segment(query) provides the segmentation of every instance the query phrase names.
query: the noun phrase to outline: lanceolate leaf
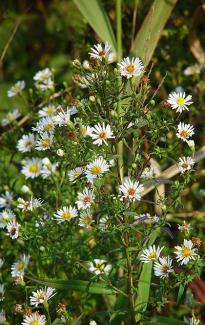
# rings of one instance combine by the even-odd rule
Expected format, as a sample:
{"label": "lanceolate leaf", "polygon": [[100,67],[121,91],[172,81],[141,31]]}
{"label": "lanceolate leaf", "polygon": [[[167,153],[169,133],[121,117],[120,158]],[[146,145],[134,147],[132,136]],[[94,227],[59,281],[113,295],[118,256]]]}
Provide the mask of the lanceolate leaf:
{"label": "lanceolate leaf", "polygon": [[100,0],[74,0],[75,3],[82,14],[91,26],[101,39],[104,42],[108,41],[107,42],[111,45],[112,45],[113,50],[117,51],[116,50],[116,42],[114,34],[108,17],[106,13]]}
{"label": "lanceolate leaf", "polygon": [[93,283],[88,281],[80,280],[59,280],[51,279],[43,280],[34,278],[26,277],[33,281],[43,285],[52,287],[57,289],[64,290],[72,290],[76,291],[85,292],[93,294],[112,295],[116,293],[113,289],[109,288],[106,284],[102,283]]}
{"label": "lanceolate leaf", "polygon": [[[138,288],[137,295],[138,293],[137,299],[135,303],[135,310],[140,313],[141,313],[146,311],[149,298],[150,288],[152,272],[152,263],[148,263],[143,265],[138,284]],[[156,229],[153,233],[148,243],[148,246],[152,245],[155,241],[160,232],[160,229]]]}
{"label": "lanceolate leaf", "polygon": [[155,0],[152,6],[143,22],[141,27],[134,41],[131,51],[133,55],[138,56],[143,60],[145,67],[149,64],[165,25],[177,1],[178,0]]}

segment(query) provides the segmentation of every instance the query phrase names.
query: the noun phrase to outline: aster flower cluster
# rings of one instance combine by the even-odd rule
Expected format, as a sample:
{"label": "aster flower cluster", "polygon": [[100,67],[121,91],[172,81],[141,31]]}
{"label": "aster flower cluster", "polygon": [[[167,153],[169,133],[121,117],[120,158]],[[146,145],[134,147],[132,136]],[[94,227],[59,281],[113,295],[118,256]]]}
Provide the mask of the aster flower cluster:
{"label": "aster flower cluster", "polygon": [[[87,292],[92,281],[97,281],[118,294],[121,292],[134,302],[137,291],[129,287],[138,283],[139,264],[153,265],[154,275],[163,280],[165,288],[170,278],[176,286],[177,280],[176,267],[191,269],[195,262],[198,268],[200,259],[197,243],[189,237],[192,232],[192,227],[184,221],[178,228],[179,232],[184,235],[182,245],[175,245],[174,252],[167,255],[168,245],[159,246],[147,244],[152,233],[165,227],[169,201],[161,197],[162,213],[154,212],[152,200],[143,200],[147,187],[160,184],[159,172],[153,161],[156,156],[161,160],[159,142],[166,137],[168,125],[154,119],[149,98],[149,84],[145,68],[141,59],[137,57],[126,57],[116,64],[116,56],[110,45],[96,44],[90,51],[90,58],[82,63],[76,59],[73,63],[75,74],[73,79],[74,84],[80,95],[73,99],[67,87],[61,91],[56,91],[53,71],[48,67],[35,73],[33,93],[38,97],[37,106],[26,128],[26,132],[16,138],[17,158],[12,161],[17,171],[18,184],[11,185],[12,193],[7,189],[0,196],[0,226],[6,238],[21,248],[10,267],[12,280],[23,287],[28,278],[26,273],[37,276],[47,274],[51,277],[64,276],[75,280],[79,277],[88,278]],[[24,304],[29,307],[28,313],[24,311],[22,325],[46,325],[49,314],[50,299],[58,293],[51,287],[47,286],[33,291]],[[181,115],[192,103],[192,96],[184,93],[171,92],[167,101],[171,108]],[[194,126],[179,121],[176,135],[180,142],[193,149]],[[180,157],[176,165],[185,178],[194,165],[194,159],[192,155]],[[8,92],[9,97],[22,94],[26,84],[20,80]],[[2,125],[14,122],[19,116],[17,111],[12,117],[10,113],[6,116]],[[67,321],[64,303],[58,303],[57,314],[62,313],[63,321]],[[3,301],[5,294],[5,286],[2,282],[0,286],[0,296]],[[132,81],[140,82],[137,90],[130,87]],[[150,153],[143,147],[150,140]],[[45,310],[46,316],[38,312],[37,309]],[[1,259],[0,266],[4,267],[4,259]],[[150,204],[150,212],[145,210]],[[120,149],[123,143],[124,151]],[[123,291],[128,286],[127,293]],[[35,256],[38,252],[38,261]]]}

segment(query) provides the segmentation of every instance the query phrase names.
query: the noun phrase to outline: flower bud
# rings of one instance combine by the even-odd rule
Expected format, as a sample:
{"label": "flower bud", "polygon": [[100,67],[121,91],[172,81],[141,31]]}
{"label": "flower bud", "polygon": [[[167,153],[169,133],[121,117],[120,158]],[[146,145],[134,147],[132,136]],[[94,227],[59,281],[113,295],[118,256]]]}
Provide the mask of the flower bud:
{"label": "flower bud", "polygon": [[188,145],[192,151],[193,152],[195,152],[195,142],[192,140],[191,140],[187,141],[187,143]]}
{"label": "flower bud", "polygon": [[89,70],[90,69],[90,65],[88,60],[84,60],[83,63],[83,65],[84,69]]}
{"label": "flower bud", "polygon": [[25,193],[29,193],[30,191],[29,187],[27,185],[23,185],[21,188],[21,192]]}
{"label": "flower bud", "polygon": [[96,99],[95,96],[90,96],[89,99],[91,102],[95,102]]}
{"label": "flower bud", "polygon": [[47,166],[50,166],[51,162],[50,162],[49,158],[46,157],[42,159],[42,163]]}
{"label": "flower bud", "polygon": [[56,152],[59,157],[63,157],[65,154],[64,150],[60,149],[58,149],[57,152]]}
{"label": "flower bud", "polygon": [[80,67],[81,66],[81,62],[77,59],[75,59],[72,63],[73,66],[76,67]]}

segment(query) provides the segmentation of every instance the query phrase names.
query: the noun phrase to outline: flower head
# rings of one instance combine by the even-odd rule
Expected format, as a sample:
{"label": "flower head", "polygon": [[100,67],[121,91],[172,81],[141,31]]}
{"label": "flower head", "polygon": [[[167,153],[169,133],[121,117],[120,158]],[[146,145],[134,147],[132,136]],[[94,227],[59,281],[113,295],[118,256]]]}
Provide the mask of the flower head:
{"label": "flower head", "polygon": [[159,257],[159,261],[154,263],[154,274],[159,277],[161,278],[165,278],[169,276],[170,273],[174,272],[172,265],[172,259],[168,256],[166,257]]}
{"label": "flower head", "polygon": [[35,145],[35,141],[34,134],[30,133],[27,135],[23,135],[21,139],[18,141],[17,148],[19,151],[24,153],[26,152],[30,152],[34,146]]}
{"label": "flower head", "polygon": [[32,296],[30,296],[30,304],[33,306],[38,307],[39,304],[43,304],[53,297],[56,294],[55,289],[54,289],[50,287],[44,287],[46,288],[42,289],[32,292]]}
{"label": "flower head", "polygon": [[103,45],[99,43],[99,44],[93,46],[95,47],[91,48],[91,52],[89,53],[91,58],[101,61],[104,59],[109,58],[109,54],[111,53],[111,45],[110,45],[106,42],[104,46]]}
{"label": "flower head", "polygon": [[183,141],[187,141],[194,133],[194,127],[189,124],[182,123],[180,122],[178,126],[178,128],[177,137],[183,140]]}
{"label": "flower head", "polygon": [[52,175],[56,173],[57,168],[59,164],[58,162],[51,163],[51,162],[47,157],[42,160],[42,167],[40,173],[41,175],[44,179],[47,178]]}
{"label": "flower head", "polygon": [[97,275],[104,274],[102,273],[108,274],[112,268],[113,267],[104,260],[102,259],[94,259],[93,262],[89,262],[89,271]]}
{"label": "flower head", "polygon": [[91,207],[91,203],[92,205],[94,198],[95,200],[95,196],[93,192],[94,191],[92,191],[87,188],[86,188],[82,191],[84,192],[78,192],[77,200],[76,203],[79,210],[83,210]]}
{"label": "flower head", "polygon": [[84,169],[81,167],[77,167],[74,169],[69,171],[68,174],[69,180],[71,183],[75,183],[80,176],[83,175]]}
{"label": "flower head", "polygon": [[42,108],[42,109],[38,111],[38,114],[40,118],[48,117],[52,117],[52,116],[56,115],[57,111],[57,110],[56,106],[52,105],[49,105]]}
{"label": "flower head", "polygon": [[14,109],[13,111],[8,113],[4,119],[2,119],[1,124],[3,127],[8,125],[12,123],[19,118],[21,114],[20,113],[18,109]]}
{"label": "flower head", "polygon": [[33,78],[35,81],[39,82],[43,82],[49,79],[50,77],[51,79],[52,74],[51,70],[48,68],[44,68],[46,69],[43,69],[37,72]]}
{"label": "flower head", "polygon": [[39,133],[46,132],[50,132],[50,133],[54,132],[55,126],[53,119],[49,116],[47,117],[41,118],[37,123],[35,127],[33,127],[33,131],[35,131]]}
{"label": "flower head", "polygon": [[64,207],[58,210],[54,216],[55,220],[59,223],[63,223],[64,222],[69,221],[77,216],[78,213],[77,212],[76,208],[71,206],[67,207],[69,206],[64,206]]}
{"label": "flower head", "polygon": [[183,173],[188,170],[189,170],[193,167],[195,162],[193,158],[188,156],[189,157],[183,157],[179,158],[178,165],[178,167],[181,173]]}
{"label": "flower head", "polygon": [[45,133],[42,133],[40,137],[37,141],[36,143],[36,147],[35,148],[39,151],[44,151],[50,149],[53,143],[53,134],[47,132],[43,132]]}
{"label": "flower head", "polygon": [[141,60],[138,58],[137,57],[135,58],[130,59],[129,57],[122,59],[121,63],[118,64],[120,69],[120,74],[128,79],[132,77],[136,77],[140,76],[143,72],[144,70],[144,66]]}
{"label": "flower head", "polygon": [[85,171],[87,179],[92,182],[95,178],[99,177],[107,171],[109,170],[109,166],[107,162],[102,158],[104,157],[98,157],[92,162],[86,166],[86,171]]}
{"label": "flower head", "polygon": [[0,199],[0,208],[10,208],[11,205],[13,201],[13,197],[12,193],[11,193],[8,191],[7,191],[3,194],[1,194]]}
{"label": "flower head", "polygon": [[189,234],[190,231],[192,227],[191,228],[191,224],[186,223],[185,219],[181,225],[178,225],[178,229],[182,232],[186,232],[185,233]]}
{"label": "flower head", "polygon": [[176,109],[176,111],[180,113],[185,110],[188,110],[188,106],[189,106],[194,102],[190,101],[192,100],[192,96],[190,95],[186,96],[185,92],[173,92],[171,93],[170,93],[167,101],[171,106],[172,109]]}
{"label": "flower head", "polygon": [[154,245],[148,248],[143,250],[141,256],[140,255],[140,260],[144,263],[148,263],[154,261],[158,261],[160,254],[163,248],[164,247],[157,247]]}
{"label": "flower head", "polygon": [[144,186],[138,183],[140,182],[137,181],[133,181],[129,178],[126,178],[123,183],[124,184],[120,185],[119,190],[122,194],[121,195],[122,200],[123,198],[131,200],[140,200],[141,198],[141,193],[144,189]]}
{"label": "flower head", "polygon": [[22,92],[22,91],[25,87],[25,81],[17,81],[15,85],[11,87],[10,91],[9,89],[7,93],[8,97],[12,97]]}
{"label": "flower head", "polygon": [[25,270],[28,266],[30,258],[30,257],[31,256],[23,254],[25,255],[22,255],[18,261],[13,264],[12,263],[11,270],[11,274],[13,278],[23,278],[25,271]]}
{"label": "flower head", "polygon": [[7,223],[6,227],[7,231],[7,235],[11,237],[13,239],[17,239],[19,235],[19,229],[21,225],[14,219],[15,220],[13,220],[8,223]]}
{"label": "flower head", "polygon": [[30,315],[26,316],[25,317],[22,323],[20,324],[25,325],[46,325],[46,319],[45,315],[41,315],[37,312],[35,312]]}
{"label": "flower head", "polygon": [[90,210],[86,209],[88,210],[86,210],[82,212],[81,212],[79,220],[79,223],[78,223],[80,227],[89,228],[90,228],[90,227],[93,222],[92,216],[90,212]]}
{"label": "flower head", "polygon": [[0,228],[5,228],[9,222],[10,222],[15,219],[15,215],[12,210],[8,209],[3,210],[0,214]]}
{"label": "flower head", "polygon": [[175,252],[177,261],[179,261],[181,265],[186,264],[191,260],[195,260],[195,256],[197,255],[195,251],[196,251],[196,248],[193,248],[193,242],[190,240],[188,240],[184,239],[183,245],[175,247],[176,251]]}
{"label": "flower head", "polygon": [[93,143],[99,146],[103,144],[104,142],[107,146],[108,144],[106,140],[114,137],[113,134],[112,129],[111,131],[110,125],[105,126],[104,122],[102,125],[102,127],[98,122],[98,124],[91,128],[91,132],[90,136],[94,141]]}
{"label": "flower head", "polygon": [[38,177],[40,175],[42,166],[42,160],[38,158],[33,158],[26,160],[25,164],[22,169],[21,171],[25,176],[27,178],[33,178],[31,179]]}

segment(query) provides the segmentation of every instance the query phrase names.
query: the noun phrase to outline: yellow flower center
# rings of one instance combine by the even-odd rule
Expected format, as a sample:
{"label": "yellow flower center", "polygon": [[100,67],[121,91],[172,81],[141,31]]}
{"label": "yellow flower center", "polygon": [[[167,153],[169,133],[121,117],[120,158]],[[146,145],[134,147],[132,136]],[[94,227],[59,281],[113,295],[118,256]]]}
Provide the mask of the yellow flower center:
{"label": "yellow flower center", "polygon": [[103,140],[106,139],[106,133],[105,132],[101,132],[99,135],[99,138]]}
{"label": "yellow flower center", "polygon": [[37,297],[38,301],[45,300],[45,296],[44,292],[40,292]]}
{"label": "yellow flower center", "polygon": [[50,139],[42,139],[41,142],[42,147],[47,148],[49,145],[50,147],[51,142]]}
{"label": "yellow flower center", "polygon": [[96,268],[101,271],[104,271],[105,267],[105,265],[103,264],[96,264]]}
{"label": "yellow flower center", "polygon": [[7,117],[10,123],[11,122],[14,120],[14,115],[11,113],[9,113]]}
{"label": "yellow flower center", "polygon": [[128,195],[130,196],[134,196],[136,192],[134,188],[129,188],[128,191]]}
{"label": "yellow flower center", "polygon": [[182,106],[183,105],[185,104],[185,99],[181,97],[180,96],[177,100],[177,104]]}
{"label": "yellow flower center", "polygon": [[101,167],[99,166],[93,166],[91,169],[91,173],[96,175],[101,173]]}
{"label": "yellow flower center", "polygon": [[89,225],[91,222],[91,218],[89,216],[85,216],[83,219],[83,223],[86,225]]}
{"label": "yellow flower center", "polygon": [[39,170],[39,166],[36,164],[31,164],[29,167],[29,172],[32,173],[37,173]]}
{"label": "yellow flower center", "polygon": [[23,270],[25,266],[24,262],[22,261],[23,262],[19,262],[17,267],[19,271]]}
{"label": "yellow flower center", "polygon": [[48,130],[53,129],[53,124],[49,123],[48,123],[45,128]]}
{"label": "yellow flower center", "polygon": [[53,112],[53,108],[50,106],[48,106],[47,111],[48,114],[52,114]]}
{"label": "yellow flower center", "polygon": [[40,325],[40,323],[36,320],[35,320],[31,322],[30,325]]}
{"label": "yellow flower center", "polygon": [[4,224],[8,223],[11,219],[9,215],[3,215],[2,218],[2,223]]}
{"label": "yellow flower center", "polygon": [[157,256],[156,252],[152,252],[148,255],[148,259],[151,260],[156,260]]}
{"label": "yellow flower center", "polygon": [[180,132],[180,136],[185,138],[188,137],[188,132],[185,130],[184,130]]}
{"label": "yellow flower center", "polygon": [[192,252],[190,248],[184,246],[181,251],[183,257],[187,257],[191,256],[191,252]]}
{"label": "yellow flower center", "polygon": [[135,69],[134,65],[133,64],[129,64],[131,65],[128,65],[126,69],[128,73],[133,73]]}
{"label": "yellow flower center", "polygon": [[65,212],[62,214],[62,218],[66,220],[69,220],[71,218],[71,214],[69,212]]}

